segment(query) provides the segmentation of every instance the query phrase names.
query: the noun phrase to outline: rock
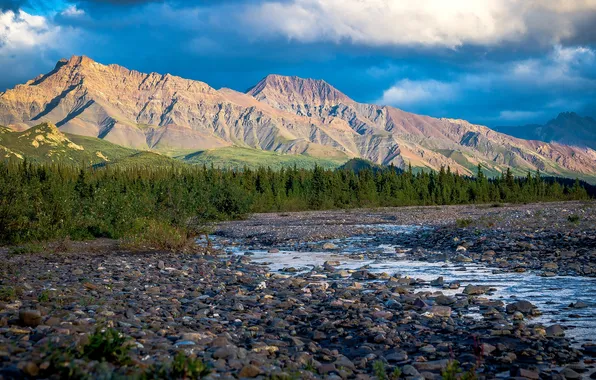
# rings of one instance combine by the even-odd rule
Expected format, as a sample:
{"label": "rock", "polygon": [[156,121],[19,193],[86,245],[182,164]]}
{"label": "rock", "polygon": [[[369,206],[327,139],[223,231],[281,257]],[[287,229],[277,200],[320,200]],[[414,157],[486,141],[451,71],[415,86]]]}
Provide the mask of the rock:
{"label": "rock", "polygon": [[563,329],[560,324],[556,324],[550,326],[546,328],[546,336],[549,337],[562,337],[566,334],[565,333]]}
{"label": "rock", "polygon": [[419,347],[419,351],[424,353],[427,354],[435,353],[436,352],[436,348],[433,346],[431,345],[427,345],[420,348]]}
{"label": "rock", "polygon": [[430,312],[436,316],[447,318],[451,316],[452,311],[451,307],[445,306],[433,306],[430,310]]}
{"label": "rock", "polygon": [[335,372],[337,371],[336,366],[332,363],[326,363],[319,366],[318,369],[319,374],[323,375],[327,375],[333,372]]}
{"label": "rock", "polygon": [[158,260],[157,268],[161,270],[165,269],[165,265],[164,261],[160,260],[159,262]]}
{"label": "rock", "polygon": [[22,369],[24,373],[31,377],[37,377],[39,373],[40,369],[36,363],[30,361],[25,364]]}
{"label": "rock", "polygon": [[444,359],[442,360],[433,361],[421,362],[414,362],[412,365],[419,371],[426,371],[437,372],[442,370],[443,369],[448,365],[449,361],[448,359]]}
{"label": "rock", "polygon": [[269,249],[268,252],[269,253],[276,254],[274,253],[279,253],[280,251],[280,250],[276,248],[271,248],[273,249]]}
{"label": "rock", "polygon": [[385,354],[385,359],[390,362],[400,363],[405,361],[408,360],[408,356],[406,352],[404,351],[394,351],[390,353],[386,355]]}
{"label": "rock", "polygon": [[214,359],[225,359],[236,358],[238,354],[238,348],[232,345],[228,345],[226,346],[218,348],[213,354]]}
{"label": "rock", "polygon": [[481,295],[487,293],[490,288],[487,286],[477,286],[469,284],[464,289],[463,293],[467,295]]}
{"label": "rock", "polygon": [[239,378],[254,378],[260,375],[262,372],[260,368],[254,365],[245,365],[240,371],[238,374]]}
{"label": "rock", "polygon": [[373,312],[373,317],[374,317],[378,319],[390,319],[393,317],[393,313],[392,313],[388,311],[377,311]]}
{"label": "rock", "polygon": [[571,308],[577,308],[575,309],[583,308],[587,308],[588,306],[588,304],[582,301],[578,301],[574,303],[572,303],[568,306]]}
{"label": "rock", "polygon": [[521,377],[527,379],[537,380],[541,378],[538,371],[528,370],[530,369],[516,368],[515,368],[511,370],[511,374],[512,376]]}
{"label": "rock", "polygon": [[441,276],[436,279],[431,281],[430,284],[432,286],[443,286],[444,282],[444,278]]}
{"label": "rock", "polygon": [[443,295],[439,295],[441,296],[437,296],[435,299],[436,304],[442,306],[447,306],[455,304],[456,300],[454,297],[445,296]]}
{"label": "rock", "polygon": [[581,375],[572,369],[568,367],[567,367],[562,370],[558,373],[561,375],[566,379],[581,379],[582,377]]}
{"label": "rock", "polygon": [[507,305],[506,308],[507,313],[512,314],[515,312],[519,312],[525,315],[535,315],[537,310],[536,311],[537,307],[530,302],[525,300],[521,300]]}
{"label": "rock", "polygon": [[76,269],[72,271],[72,274],[78,276],[85,274],[83,273],[85,272],[81,269]]}
{"label": "rock", "polygon": [[414,367],[411,365],[406,365],[402,367],[402,374],[408,377],[419,377],[420,375],[419,371]]}
{"label": "rock", "polygon": [[332,250],[337,249],[337,247],[334,243],[326,242],[328,243],[324,243],[322,247],[325,250]]}
{"label": "rock", "polygon": [[41,315],[40,311],[36,310],[20,310],[19,313],[19,320],[20,324],[25,326],[32,327],[37,327],[41,322]]}

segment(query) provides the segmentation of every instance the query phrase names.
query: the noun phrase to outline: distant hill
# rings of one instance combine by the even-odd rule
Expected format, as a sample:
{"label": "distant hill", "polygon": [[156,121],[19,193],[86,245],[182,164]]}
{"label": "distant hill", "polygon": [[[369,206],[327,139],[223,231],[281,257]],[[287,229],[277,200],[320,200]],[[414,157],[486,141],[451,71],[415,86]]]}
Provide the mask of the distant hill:
{"label": "distant hill", "polygon": [[596,119],[589,117],[583,117],[573,112],[565,112],[559,114],[557,117],[549,121],[545,125],[534,124],[519,126],[497,127],[496,130],[521,138],[525,139],[559,143],[569,145],[592,148],[590,149],[596,149]]}
{"label": "distant hill", "polygon": [[342,170],[346,170],[353,171],[357,173],[363,170],[369,170],[374,172],[379,170],[383,170],[387,168],[383,166],[379,165],[367,160],[355,158],[348,161],[342,165],[337,169]]}
{"label": "distant hill", "polygon": [[[106,165],[118,162],[120,166],[125,166],[133,161],[139,164],[158,166],[179,163],[168,157],[154,153],[142,152],[124,147],[99,139],[90,137],[66,134],[60,131],[55,125],[48,123],[43,123],[21,132],[16,132],[4,127],[0,127],[0,159],[17,160],[22,160],[26,159],[31,162],[46,163],[55,163],[79,165]],[[138,159],[142,156],[143,160]]]}
{"label": "distant hill", "polygon": [[242,169],[245,167],[253,169],[260,167],[268,167],[274,170],[279,170],[282,168],[290,168],[295,166],[299,168],[313,168],[317,165],[327,169],[333,169],[338,167],[344,163],[346,159],[338,158],[320,158],[303,155],[280,154],[280,153],[247,148],[235,147],[228,147],[224,148],[194,152],[189,154],[176,156],[174,157],[190,164],[197,164],[211,166],[228,169]]}

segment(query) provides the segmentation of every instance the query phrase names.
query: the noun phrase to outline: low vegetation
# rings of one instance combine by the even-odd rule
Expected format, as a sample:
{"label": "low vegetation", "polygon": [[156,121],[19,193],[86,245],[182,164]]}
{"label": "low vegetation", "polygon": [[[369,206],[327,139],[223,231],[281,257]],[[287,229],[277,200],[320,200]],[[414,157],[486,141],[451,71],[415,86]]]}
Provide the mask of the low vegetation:
{"label": "low vegetation", "polygon": [[2,162],[0,166],[0,244],[19,245],[12,253],[34,252],[37,246],[25,243],[53,240],[63,242],[68,249],[68,238],[77,240],[101,237],[123,239],[125,244],[142,249],[146,246],[165,250],[184,251],[209,222],[241,218],[250,212],[278,212],[362,207],[517,202],[588,199],[587,190],[577,181],[570,186],[542,179],[538,174],[516,179],[509,173],[491,181],[480,170],[477,178],[462,177],[443,169],[439,173],[429,172],[413,173],[411,169],[403,172],[395,169],[327,170],[317,166],[313,170],[294,168],[277,170],[265,169],[236,171],[202,167],[111,167],[78,169],[71,166],[34,164],[27,162]]}

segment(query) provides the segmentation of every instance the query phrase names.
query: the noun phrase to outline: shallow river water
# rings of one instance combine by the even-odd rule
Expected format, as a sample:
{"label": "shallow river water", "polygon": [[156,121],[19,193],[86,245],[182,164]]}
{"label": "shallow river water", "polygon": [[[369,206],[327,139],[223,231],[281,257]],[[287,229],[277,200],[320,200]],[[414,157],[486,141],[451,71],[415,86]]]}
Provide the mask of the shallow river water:
{"label": "shallow river water", "polygon": [[[309,271],[329,260],[340,261],[339,269],[356,269],[367,265],[370,272],[382,272],[430,281],[442,276],[446,284],[456,280],[462,285],[458,290],[442,289],[428,285],[416,288],[422,291],[441,291],[447,295],[461,293],[466,284],[483,285],[490,285],[498,290],[485,297],[493,299],[499,299],[506,303],[516,300],[527,300],[536,305],[543,314],[539,317],[532,319],[530,323],[541,323],[547,326],[557,323],[567,328],[566,335],[576,347],[587,342],[594,342],[596,334],[596,278],[562,276],[542,277],[530,272],[522,273],[504,273],[497,270],[473,263],[455,263],[448,261],[434,262],[416,261],[408,259],[408,248],[386,243],[392,235],[401,234],[421,233],[423,228],[414,226],[376,225],[370,227],[372,232],[367,235],[310,243],[309,245],[318,247],[327,242],[335,244],[337,249],[330,251],[311,251],[283,249],[276,253],[270,253],[266,250],[252,250],[238,242],[238,245],[225,247],[227,251],[238,255],[250,252],[253,261],[268,266],[271,271],[278,272],[285,268],[292,267],[298,269],[299,273]],[[568,307],[571,302],[584,301],[589,307],[578,309]],[[384,254],[374,259],[367,258],[367,252],[376,252]],[[218,238],[214,237],[217,245]]]}

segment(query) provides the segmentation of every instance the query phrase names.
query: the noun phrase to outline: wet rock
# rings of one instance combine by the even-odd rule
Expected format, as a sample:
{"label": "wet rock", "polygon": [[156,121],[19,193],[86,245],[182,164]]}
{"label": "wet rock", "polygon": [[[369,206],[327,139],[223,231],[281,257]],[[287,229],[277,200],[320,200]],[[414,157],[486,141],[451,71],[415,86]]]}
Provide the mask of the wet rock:
{"label": "wet rock", "polygon": [[333,250],[337,249],[337,245],[333,244],[335,243],[328,242],[326,243],[324,243],[322,247],[325,250]]}
{"label": "wet rock", "polygon": [[486,293],[489,291],[490,287],[486,286],[477,286],[469,284],[464,289],[463,293],[467,295],[481,295]]}
{"label": "wet rock", "polygon": [[582,301],[578,301],[574,303],[572,303],[568,306],[571,308],[575,308],[578,309],[587,308],[588,306],[588,304]]}
{"label": "wet rock", "polygon": [[513,303],[508,304],[506,307],[506,311],[511,314],[515,312],[519,312],[525,315],[535,315],[539,314],[536,306],[530,302],[525,300],[521,300]]}
{"label": "wet rock", "polygon": [[550,326],[546,328],[546,336],[549,337],[562,337],[566,334],[565,333],[563,329],[560,324],[556,324]]}

